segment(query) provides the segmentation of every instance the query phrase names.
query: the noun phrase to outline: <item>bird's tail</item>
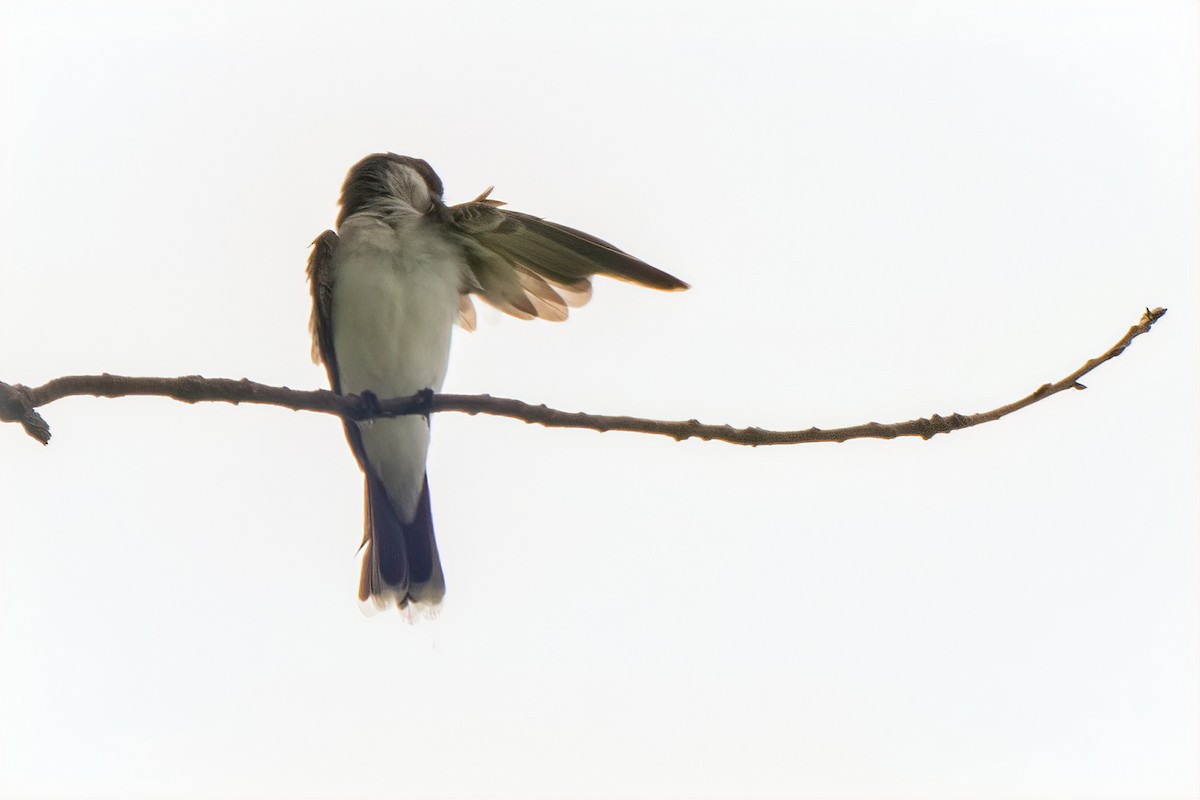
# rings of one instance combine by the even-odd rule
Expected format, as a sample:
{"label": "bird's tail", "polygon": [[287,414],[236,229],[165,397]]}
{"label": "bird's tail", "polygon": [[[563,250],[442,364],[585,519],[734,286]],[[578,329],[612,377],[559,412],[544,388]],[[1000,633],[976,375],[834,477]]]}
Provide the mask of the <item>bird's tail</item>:
{"label": "bird's tail", "polygon": [[381,609],[393,605],[403,610],[416,606],[431,610],[439,604],[445,592],[445,584],[434,533],[427,477],[423,484],[415,514],[409,522],[405,522],[390,498],[382,482],[368,473],[366,480],[366,514],[359,599]]}

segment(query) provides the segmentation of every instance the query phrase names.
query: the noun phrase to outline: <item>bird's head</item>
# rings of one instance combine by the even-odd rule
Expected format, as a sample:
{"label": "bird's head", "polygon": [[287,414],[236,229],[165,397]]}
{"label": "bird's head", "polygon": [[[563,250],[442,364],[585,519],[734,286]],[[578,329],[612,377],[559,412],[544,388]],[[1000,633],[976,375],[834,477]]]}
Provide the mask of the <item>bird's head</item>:
{"label": "bird's head", "polygon": [[377,153],[365,157],[351,168],[343,184],[340,201],[341,209],[338,219],[339,225],[352,214],[372,208],[399,210],[406,206],[418,214],[426,214],[443,206],[443,186],[441,180],[425,160],[389,153]]}

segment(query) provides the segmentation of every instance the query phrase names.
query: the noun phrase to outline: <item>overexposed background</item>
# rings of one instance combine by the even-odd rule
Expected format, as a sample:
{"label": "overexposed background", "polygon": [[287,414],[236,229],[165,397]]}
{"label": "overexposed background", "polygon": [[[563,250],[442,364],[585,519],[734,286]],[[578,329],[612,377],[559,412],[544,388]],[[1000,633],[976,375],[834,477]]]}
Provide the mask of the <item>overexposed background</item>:
{"label": "overexposed background", "polygon": [[421,3],[9,3],[2,4],[0,380],[30,384],[79,372],[242,377],[305,389],[326,385],[308,356],[307,244],[332,222],[343,172],[362,155],[386,149],[429,159],[458,203],[494,183],[499,200],[597,234],[694,284],[675,296],[601,280],[592,303],[561,325],[483,314],[477,333],[456,332],[447,390],[512,396],[569,409],[774,427],[834,426],[992,408],[1059,378],[1112,344],[1149,304],[1171,308],[1156,330],[1086,380],[1089,391],[1061,395],[994,425],[934,439],[755,449],[618,434],[547,430],[489,417],[436,416],[428,474],[449,592],[440,618],[410,626],[393,614],[364,617],[355,603],[362,481],[336,419],[272,408],[73,398],[43,408],[55,439],[44,449],[11,424],[0,429],[0,795],[13,798],[394,797],[1185,798],[1200,791],[1198,468],[1200,206],[1198,8],[1194,2],[816,2],[705,4]]}

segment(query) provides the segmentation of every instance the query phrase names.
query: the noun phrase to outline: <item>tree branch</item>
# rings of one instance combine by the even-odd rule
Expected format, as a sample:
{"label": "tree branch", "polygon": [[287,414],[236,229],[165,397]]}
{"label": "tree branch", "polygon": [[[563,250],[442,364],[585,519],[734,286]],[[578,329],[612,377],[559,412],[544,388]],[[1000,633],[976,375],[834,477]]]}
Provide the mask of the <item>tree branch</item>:
{"label": "tree branch", "polygon": [[670,421],[569,412],[488,395],[462,395],[421,393],[408,397],[379,400],[372,396],[338,395],[325,390],[302,391],[241,380],[189,376],[176,378],[152,378],[111,375],[71,376],[58,378],[34,388],[0,382],[0,420],[21,423],[28,434],[44,444],[50,440],[49,426],[34,409],[66,397],[84,395],[104,397],[163,396],[189,403],[202,402],[256,403],[337,415],[352,420],[453,411],[474,415],[481,413],[503,416],[551,427],[580,428],[601,431],[623,431],[668,436],[679,441],[694,438],[752,446],[844,441],[860,438],[930,437],[993,421],[1068,389],[1086,389],[1078,380],[1096,368],[1121,354],[1137,336],[1145,333],[1167,312],[1164,308],[1147,309],[1140,320],[1110,349],[1059,381],[1042,385],[1028,396],[986,412],[970,415],[934,416],[890,424],[870,423],[842,428],[775,431],[753,427],[737,429],[727,425],[705,425],[696,420]]}

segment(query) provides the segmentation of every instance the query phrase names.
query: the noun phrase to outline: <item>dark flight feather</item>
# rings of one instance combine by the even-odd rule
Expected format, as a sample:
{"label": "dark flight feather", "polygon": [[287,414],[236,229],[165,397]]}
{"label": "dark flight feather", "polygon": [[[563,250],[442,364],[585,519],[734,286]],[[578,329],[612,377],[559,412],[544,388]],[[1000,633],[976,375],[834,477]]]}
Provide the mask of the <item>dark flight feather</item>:
{"label": "dark flight feather", "polygon": [[333,271],[333,256],[339,241],[338,235],[333,230],[326,230],[313,241],[307,268],[307,272],[313,304],[309,326],[313,341],[311,353],[314,363],[324,363],[333,392],[340,393],[339,382],[332,339],[332,301],[335,278]]}

